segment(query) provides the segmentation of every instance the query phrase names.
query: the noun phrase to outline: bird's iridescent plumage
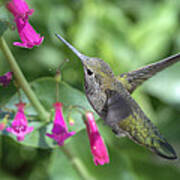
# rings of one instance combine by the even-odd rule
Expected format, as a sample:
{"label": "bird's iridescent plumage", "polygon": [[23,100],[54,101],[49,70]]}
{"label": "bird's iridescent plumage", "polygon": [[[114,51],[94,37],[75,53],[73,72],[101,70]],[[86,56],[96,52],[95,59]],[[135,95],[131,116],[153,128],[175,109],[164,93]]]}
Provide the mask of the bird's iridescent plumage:
{"label": "bird's iridescent plumage", "polygon": [[81,53],[59,35],[55,35],[74,52],[80,59],[83,65],[85,78],[85,90],[87,98],[94,109],[98,114],[105,122],[109,126],[110,126],[115,133],[120,136],[125,135],[137,143],[145,146],[162,157],[169,159],[176,159],[177,157],[175,152],[171,145],[167,141],[144,113],[136,102],[131,96],[131,93],[140,85],[146,80],[153,76],[158,72],[175,63],[180,61],[180,54],[175,55],[167,58],[156,63],[152,64],[131,72],[125,73],[121,75],[116,77],[113,73],[109,65],[102,60],[98,58],[90,57],[86,56]]}

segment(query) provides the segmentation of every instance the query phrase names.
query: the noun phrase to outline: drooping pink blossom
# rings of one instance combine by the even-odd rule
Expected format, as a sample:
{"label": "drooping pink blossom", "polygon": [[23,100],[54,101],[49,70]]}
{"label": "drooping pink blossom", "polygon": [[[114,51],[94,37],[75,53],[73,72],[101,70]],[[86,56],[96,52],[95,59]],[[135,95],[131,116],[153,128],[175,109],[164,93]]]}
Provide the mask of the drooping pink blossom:
{"label": "drooping pink blossom", "polygon": [[12,74],[12,72],[8,72],[6,73],[2,76],[0,76],[0,85],[1,83],[4,87],[8,85],[12,79],[13,72]]}
{"label": "drooping pink blossom", "polygon": [[43,41],[44,37],[40,37],[40,34],[36,33],[36,32],[33,28],[29,23],[30,22],[23,22],[25,21],[21,18],[15,18],[15,21],[17,26],[18,32],[20,36],[22,42],[16,42],[12,43],[16,46],[18,46],[28,48],[33,48],[36,44],[37,46],[40,45]]}
{"label": "drooping pink blossom", "polygon": [[39,35],[33,28],[28,21],[29,16],[33,14],[32,13],[35,11],[33,9],[29,9],[28,4],[23,0],[11,0],[6,6],[9,11],[13,14],[14,18],[20,38],[22,42],[14,42],[13,44],[16,46],[18,46],[26,48],[32,48],[32,47],[40,45],[43,41],[44,37],[40,37],[40,33]]}
{"label": "drooping pink blossom", "polygon": [[87,112],[85,122],[89,139],[91,148],[91,153],[92,151],[93,158],[95,165],[103,165],[107,163],[109,163],[109,157],[107,149],[102,137],[100,134],[94,118],[93,113],[89,112]]}
{"label": "drooping pink blossom", "polygon": [[31,133],[34,129],[35,128],[31,126],[31,127],[28,126],[28,122],[24,113],[25,103],[19,102],[21,103],[16,104],[16,105],[18,109],[18,110],[12,123],[11,127],[6,128],[7,132],[14,134],[16,137],[17,135],[17,140],[19,141],[23,141],[25,137],[26,134]]}
{"label": "drooping pink blossom", "polygon": [[68,130],[67,126],[63,117],[62,108],[62,104],[60,102],[56,102],[54,105],[55,111],[55,118],[53,124],[52,134],[47,133],[46,135],[51,138],[55,140],[58,144],[60,146],[64,145],[64,141],[75,134],[75,132],[68,132]]}

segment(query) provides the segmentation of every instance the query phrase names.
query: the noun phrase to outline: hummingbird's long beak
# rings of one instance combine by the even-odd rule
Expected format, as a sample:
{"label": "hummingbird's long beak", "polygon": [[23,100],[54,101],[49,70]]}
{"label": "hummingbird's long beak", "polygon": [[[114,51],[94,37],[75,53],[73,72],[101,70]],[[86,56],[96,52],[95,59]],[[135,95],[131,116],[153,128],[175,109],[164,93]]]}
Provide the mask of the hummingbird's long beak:
{"label": "hummingbird's long beak", "polygon": [[81,53],[69,43],[61,36],[59,34],[55,33],[55,34],[59,40],[60,39],[67,47],[68,45],[68,48],[72,50],[80,59],[82,62],[82,63],[87,60],[88,60],[89,57],[86,56]]}

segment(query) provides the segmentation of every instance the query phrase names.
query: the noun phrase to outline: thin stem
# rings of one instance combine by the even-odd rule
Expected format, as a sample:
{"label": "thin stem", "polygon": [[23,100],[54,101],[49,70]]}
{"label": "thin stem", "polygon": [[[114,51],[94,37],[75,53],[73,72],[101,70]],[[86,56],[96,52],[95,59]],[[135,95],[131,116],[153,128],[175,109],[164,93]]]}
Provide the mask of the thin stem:
{"label": "thin stem", "polygon": [[22,98],[21,93],[19,88],[18,87],[17,92],[19,97],[19,101],[22,102]]}
{"label": "thin stem", "polygon": [[18,96],[19,97],[19,101],[22,102],[22,98],[20,90],[20,86],[19,88],[18,83],[15,79],[13,82],[15,87],[16,87]]}
{"label": "thin stem", "polygon": [[86,180],[94,180],[94,177],[90,176],[85,167],[80,159],[76,157],[70,152],[68,148],[67,149],[65,144],[64,146],[61,147],[61,149],[70,161],[72,164],[74,168],[77,172],[81,178],[81,179]]}
{"label": "thin stem", "polygon": [[56,102],[60,101],[59,100],[59,82],[56,81]]}
{"label": "thin stem", "polygon": [[31,88],[29,84],[25,78],[15,59],[8,46],[4,38],[2,37],[0,37],[0,47],[10,66],[12,71],[13,71],[15,77],[18,84],[23,90],[26,95],[31,102],[34,107],[38,113],[41,120],[48,120],[49,116],[49,115],[44,108]]}

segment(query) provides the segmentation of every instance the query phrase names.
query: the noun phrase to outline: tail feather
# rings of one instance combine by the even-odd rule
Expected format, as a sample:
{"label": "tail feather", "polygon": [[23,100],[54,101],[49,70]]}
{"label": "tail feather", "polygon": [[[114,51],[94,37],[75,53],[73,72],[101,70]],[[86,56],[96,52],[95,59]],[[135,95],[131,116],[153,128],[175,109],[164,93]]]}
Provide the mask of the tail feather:
{"label": "tail feather", "polygon": [[[164,158],[174,160],[172,159],[177,159],[177,156],[175,151],[173,148],[167,141],[160,133],[156,127],[150,122],[152,121],[146,121],[142,124],[136,124],[136,126],[131,127],[131,128],[129,132],[129,137],[137,143],[141,145],[145,146],[149,149],[154,152],[158,155]],[[137,128],[137,127],[141,127],[142,128]]]}
{"label": "tail feather", "polygon": [[177,157],[175,150],[173,148],[165,139],[163,140],[157,139],[159,140],[155,140],[153,144],[155,145],[151,148],[152,150],[153,151],[158,155],[164,158],[173,160],[178,158]]}

